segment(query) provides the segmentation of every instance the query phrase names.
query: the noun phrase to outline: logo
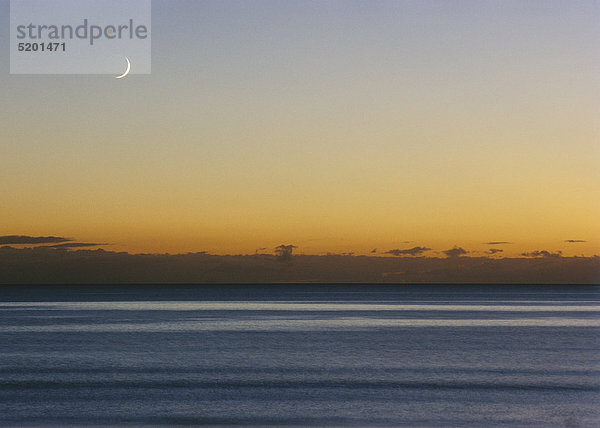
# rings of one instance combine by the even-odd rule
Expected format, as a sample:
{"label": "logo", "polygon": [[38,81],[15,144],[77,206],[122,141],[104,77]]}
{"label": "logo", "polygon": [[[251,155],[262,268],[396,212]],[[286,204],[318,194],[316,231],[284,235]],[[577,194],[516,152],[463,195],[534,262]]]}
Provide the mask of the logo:
{"label": "logo", "polygon": [[106,74],[121,78],[129,74],[149,74],[151,70],[151,0],[11,0],[10,23],[10,74]]}

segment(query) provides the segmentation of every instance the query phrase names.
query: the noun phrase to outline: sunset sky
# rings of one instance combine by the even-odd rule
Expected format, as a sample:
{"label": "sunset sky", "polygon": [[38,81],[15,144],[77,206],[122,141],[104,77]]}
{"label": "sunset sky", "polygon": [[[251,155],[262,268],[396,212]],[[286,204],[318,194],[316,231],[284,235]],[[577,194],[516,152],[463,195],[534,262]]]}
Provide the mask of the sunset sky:
{"label": "sunset sky", "polygon": [[[508,257],[535,250],[562,251],[564,255],[600,254],[600,1],[158,1],[152,3],[152,75],[132,75],[120,80],[104,75],[9,75],[9,0],[0,0],[0,47],[5,59],[0,64],[0,235],[63,236],[82,242],[111,243],[103,248],[114,251],[176,253],[205,250],[215,254],[242,253],[293,243],[301,253],[352,252],[359,254],[424,246],[440,252],[456,245],[481,255],[490,248],[501,248]],[[500,246],[484,244],[493,241],[511,242]]]}

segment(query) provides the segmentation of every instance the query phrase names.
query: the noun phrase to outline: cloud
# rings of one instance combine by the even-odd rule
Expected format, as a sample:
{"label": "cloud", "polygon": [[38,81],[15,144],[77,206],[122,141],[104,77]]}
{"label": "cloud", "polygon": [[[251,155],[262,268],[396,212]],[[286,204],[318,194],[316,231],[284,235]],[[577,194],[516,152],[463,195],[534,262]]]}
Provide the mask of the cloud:
{"label": "cloud", "polygon": [[485,253],[490,254],[494,254],[499,253],[505,251],[501,249],[491,248]]}
{"label": "cloud", "polygon": [[38,247],[36,248],[73,248],[92,247],[104,245],[109,245],[105,243],[86,243],[72,242],[68,242],[66,243],[51,245],[46,245]]}
{"label": "cloud", "polygon": [[18,235],[8,235],[6,236],[0,236],[0,245],[25,244],[34,244],[57,243],[72,241],[72,240],[67,238],[51,236],[41,237],[37,237]]}
{"label": "cloud", "polygon": [[458,257],[468,253],[469,252],[464,249],[456,246],[453,248],[442,252],[448,257]]}
{"label": "cloud", "polygon": [[554,253],[549,252],[545,250],[540,250],[542,251],[535,251],[527,253],[522,253],[521,255],[525,257],[560,257],[562,256],[562,252],[560,250]]}
{"label": "cloud", "polygon": [[386,252],[384,253],[386,254],[391,254],[395,256],[407,255],[414,256],[421,255],[423,252],[432,250],[430,248],[417,246],[412,248],[403,250],[397,249],[390,250]]}
{"label": "cloud", "polygon": [[496,245],[511,244],[511,242],[503,241],[489,241],[491,242],[486,242],[483,244],[490,245]]}
{"label": "cloud", "polygon": [[572,243],[583,243],[588,241],[584,240],[570,239],[569,239],[570,240],[566,240],[563,242]]}
{"label": "cloud", "polygon": [[291,260],[292,256],[293,249],[298,247],[294,245],[288,245],[282,244],[275,248],[275,252],[278,260],[283,261],[287,261]]}

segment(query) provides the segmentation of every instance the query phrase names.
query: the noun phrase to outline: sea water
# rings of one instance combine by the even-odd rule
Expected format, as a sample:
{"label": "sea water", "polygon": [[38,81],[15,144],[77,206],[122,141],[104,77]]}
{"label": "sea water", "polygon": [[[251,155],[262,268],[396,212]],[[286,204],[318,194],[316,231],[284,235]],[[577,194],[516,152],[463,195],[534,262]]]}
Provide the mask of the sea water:
{"label": "sea water", "polygon": [[94,286],[0,287],[0,425],[128,424],[355,425],[464,426],[600,426],[600,286],[542,286],[476,285],[454,286],[296,285],[283,284],[270,286],[248,285]]}

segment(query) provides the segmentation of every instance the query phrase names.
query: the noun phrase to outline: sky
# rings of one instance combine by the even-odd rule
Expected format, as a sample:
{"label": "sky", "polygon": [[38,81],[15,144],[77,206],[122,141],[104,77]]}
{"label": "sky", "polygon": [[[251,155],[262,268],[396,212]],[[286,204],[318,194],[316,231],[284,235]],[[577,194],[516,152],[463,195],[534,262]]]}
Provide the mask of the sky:
{"label": "sky", "polygon": [[[590,256],[600,252],[600,211],[600,3],[596,1],[214,1],[152,1],[152,74],[117,79],[104,75],[10,75],[8,60],[0,62],[0,235],[63,236],[82,242],[109,243],[110,250],[149,253],[207,251],[217,254],[254,253],[257,249],[292,243],[300,253],[353,252],[357,254],[424,246],[440,252],[457,245],[477,254],[498,247],[508,256],[543,250]],[[0,0],[0,49],[9,59],[9,1]]]}

